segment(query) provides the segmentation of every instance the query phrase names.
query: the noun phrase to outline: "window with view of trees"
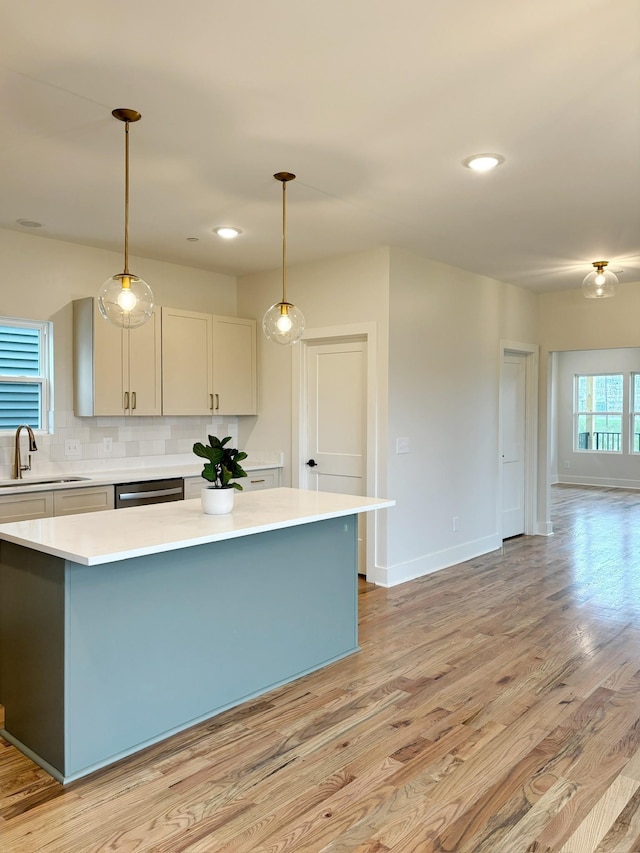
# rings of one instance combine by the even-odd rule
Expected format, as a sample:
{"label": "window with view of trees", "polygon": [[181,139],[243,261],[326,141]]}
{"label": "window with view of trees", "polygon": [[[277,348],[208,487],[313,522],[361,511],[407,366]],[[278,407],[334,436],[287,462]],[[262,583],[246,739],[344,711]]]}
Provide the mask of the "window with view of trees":
{"label": "window with view of trees", "polygon": [[607,374],[605,375],[576,375],[575,388],[576,392],[574,441],[576,450],[611,452],[622,452],[622,432],[624,401],[624,374]]}
{"label": "window with view of trees", "polygon": [[14,430],[22,424],[27,424],[34,429],[47,429],[49,404],[51,396],[50,357],[50,323],[6,318],[0,318],[0,430]]}

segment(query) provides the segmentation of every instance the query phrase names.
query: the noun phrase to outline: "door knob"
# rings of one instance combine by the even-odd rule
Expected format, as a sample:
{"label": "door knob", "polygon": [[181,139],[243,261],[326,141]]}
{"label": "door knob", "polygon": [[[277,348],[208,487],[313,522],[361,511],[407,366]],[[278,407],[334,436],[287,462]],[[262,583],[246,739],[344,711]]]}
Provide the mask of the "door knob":
{"label": "door knob", "polygon": [[309,459],[306,463],[308,466],[312,468],[317,466],[317,465],[316,461],[312,458],[313,459]]}

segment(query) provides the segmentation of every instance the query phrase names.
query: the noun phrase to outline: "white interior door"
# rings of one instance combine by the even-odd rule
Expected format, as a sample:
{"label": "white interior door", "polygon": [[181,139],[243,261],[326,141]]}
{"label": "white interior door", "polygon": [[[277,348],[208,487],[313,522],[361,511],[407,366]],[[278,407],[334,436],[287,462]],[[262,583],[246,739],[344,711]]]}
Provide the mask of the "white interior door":
{"label": "white interior door", "polygon": [[525,533],[525,485],[526,397],[526,354],[505,352],[503,359],[500,395],[500,420],[502,487],[502,539]]}
{"label": "white interior door", "polygon": [[[315,490],[365,496],[367,487],[366,478],[367,345],[365,339],[338,343],[308,343],[306,354],[306,445],[303,449],[306,474],[306,487]],[[366,535],[365,518],[361,515],[359,521],[359,548],[358,571],[364,574],[366,570]]]}

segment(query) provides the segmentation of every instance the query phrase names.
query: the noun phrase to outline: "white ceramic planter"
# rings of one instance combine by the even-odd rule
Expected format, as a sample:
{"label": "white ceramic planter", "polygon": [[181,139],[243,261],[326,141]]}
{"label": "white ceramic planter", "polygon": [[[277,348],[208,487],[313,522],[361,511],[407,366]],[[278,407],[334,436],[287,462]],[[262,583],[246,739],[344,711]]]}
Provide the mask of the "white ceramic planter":
{"label": "white ceramic planter", "polygon": [[231,488],[227,489],[219,489],[203,486],[201,489],[201,497],[202,509],[205,514],[226,514],[231,512],[233,508],[235,489]]}

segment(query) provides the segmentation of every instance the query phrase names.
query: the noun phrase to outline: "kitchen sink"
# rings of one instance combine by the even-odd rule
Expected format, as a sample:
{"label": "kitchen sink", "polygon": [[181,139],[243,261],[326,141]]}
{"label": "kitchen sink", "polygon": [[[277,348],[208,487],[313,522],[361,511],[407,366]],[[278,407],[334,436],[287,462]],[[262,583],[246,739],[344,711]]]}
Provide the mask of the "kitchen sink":
{"label": "kitchen sink", "polygon": [[6,488],[21,487],[41,485],[53,485],[78,482],[83,481],[89,481],[91,478],[83,477],[62,477],[60,478],[26,479],[16,479],[8,481],[0,482],[0,488]]}

